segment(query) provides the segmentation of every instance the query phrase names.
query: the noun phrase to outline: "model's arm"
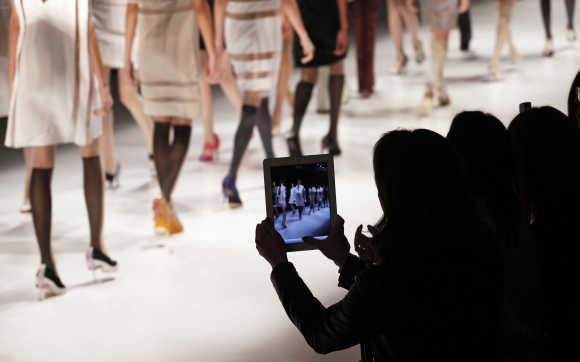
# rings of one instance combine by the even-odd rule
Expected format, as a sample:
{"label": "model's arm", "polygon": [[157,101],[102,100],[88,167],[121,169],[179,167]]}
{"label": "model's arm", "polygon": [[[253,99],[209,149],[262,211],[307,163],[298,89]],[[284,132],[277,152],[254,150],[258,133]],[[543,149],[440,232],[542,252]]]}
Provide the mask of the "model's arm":
{"label": "model's arm", "polygon": [[100,116],[104,116],[110,112],[112,107],[113,103],[109,87],[109,83],[105,76],[97,38],[94,24],[91,19],[89,22],[89,53],[92,71],[98,82],[98,87],[101,103],[101,109],[95,110],[95,115]]}
{"label": "model's arm", "polygon": [[302,59],[302,63],[308,63],[314,56],[314,46],[306,30],[300,13],[297,5],[296,0],[283,0],[281,5],[283,11],[291,25],[295,31],[299,39],[304,55]]}
{"label": "model's arm", "polygon": [[464,13],[468,11],[470,7],[470,0],[461,0],[459,11],[460,13]]}
{"label": "model's arm", "polygon": [[206,51],[208,55],[208,67],[206,75],[210,77],[210,78],[215,76],[216,57],[212,15],[209,5],[206,0],[193,0],[193,10],[196,17],[197,23],[206,46]]}
{"label": "model's arm", "polygon": [[224,31],[225,15],[225,11],[229,0],[216,0],[214,3],[214,10],[215,32],[215,41],[214,41],[216,52],[221,53],[224,48]]}
{"label": "model's arm", "polygon": [[335,55],[341,55],[345,53],[348,45],[348,23],[347,4],[347,0],[337,0],[337,4],[339,13],[340,28],[337,34],[336,44]]}
{"label": "model's arm", "polygon": [[19,38],[20,32],[20,26],[16,8],[13,4],[10,20],[10,25],[8,45],[8,83],[9,94],[12,95],[13,86],[16,70],[16,60],[17,46]]}
{"label": "model's arm", "polygon": [[125,40],[124,63],[123,69],[121,70],[122,74],[123,81],[129,84],[134,84],[134,78],[132,60],[132,54],[135,35],[138,18],[138,4],[128,4],[126,13],[125,26]]}

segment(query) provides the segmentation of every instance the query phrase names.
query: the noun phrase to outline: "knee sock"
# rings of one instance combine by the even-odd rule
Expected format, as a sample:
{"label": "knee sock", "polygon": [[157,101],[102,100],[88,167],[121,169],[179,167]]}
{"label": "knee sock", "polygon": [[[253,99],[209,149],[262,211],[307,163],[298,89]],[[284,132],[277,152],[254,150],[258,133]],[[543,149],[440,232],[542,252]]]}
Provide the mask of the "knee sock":
{"label": "knee sock", "polygon": [[46,265],[54,271],[55,269],[51,246],[51,211],[52,207],[51,202],[51,188],[52,168],[32,168],[30,184],[30,198],[33,222],[36,236],[40,251],[41,257],[41,263]]}
{"label": "knee sock", "polygon": [[269,109],[269,104],[268,97],[262,100],[259,110],[257,114],[256,121],[257,126],[262,142],[266,156],[266,158],[273,158],[274,156],[272,141],[272,120]]}
{"label": "knee sock", "polygon": [[552,39],[551,24],[551,0],[540,0],[541,6],[541,10],[546,37],[548,39]]}
{"label": "knee sock", "polygon": [[258,111],[256,107],[244,105],[242,109],[241,119],[235,135],[233,155],[228,174],[228,176],[233,178],[235,180],[244,154],[251,138],[254,126],[256,123],[257,113]]}
{"label": "knee sock", "polygon": [[153,146],[154,150],[153,155],[157,176],[158,182],[163,196],[166,201],[169,201],[169,195],[166,195],[164,191],[164,186],[170,172],[170,150],[171,150],[169,142],[170,124],[168,123],[158,123],[156,122],[154,127],[153,142]]}
{"label": "knee sock", "polygon": [[330,98],[330,121],[329,134],[331,139],[335,142],[337,141],[338,123],[339,119],[342,100],[342,96],[344,87],[344,82],[345,78],[344,75],[331,75],[329,78],[328,86]]}
{"label": "knee sock", "polygon": [[83,166],[84,188],[85,201],[89,220],[90,232],[90,245],[95,249],[102,251],[102,234],[104,201],[103,198],[103,181],[99,155],[98,156],[83,158]]}
{"label": "knee sock", "polygon": [[574,18],[575,6],[576,0],[567,0],[565,1],[567,13],[567,25],[568,29],[574,29]]}
{"label": "knee sock", "polygon": [[309,103],[311,99],[314,85],[313,83],[306,82],[301,80],[296,87],[294,99],[293,120],[292,133],[298,137],[300,131],[301,125]]}
{"label": "knee sock", "polygon": [[167,201],[171,201],[171,196],[175,186],[178,177],[186,157],[189,146],[191,134],[191,126],[187,125],[176,125],[172,127],[174,132],[173,138],[173,142],[169,150],[169,170],[165,179],[161,186],[164,197]]}

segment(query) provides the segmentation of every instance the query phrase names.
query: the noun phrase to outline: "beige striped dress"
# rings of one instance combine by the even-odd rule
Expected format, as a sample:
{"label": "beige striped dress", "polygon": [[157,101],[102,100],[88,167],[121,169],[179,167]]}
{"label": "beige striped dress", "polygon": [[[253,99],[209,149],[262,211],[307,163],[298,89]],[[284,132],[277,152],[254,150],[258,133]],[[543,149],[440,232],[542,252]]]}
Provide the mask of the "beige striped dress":
{"label": "beige striped dress", "polygon": [[65,143],[75,143],[79,145],[87,145],[100,135],[101,120],[91,116],[96,92],[90,65],[88,37],[88,28],[90,21],[90,0],[27,0],[14,2],[20,22],[20,32],[17,50],[17,60],[14,87],[14,95],[11,100],[5,144],[10,147],[44,146]]}
{"label": "beige striped dress", "polygon": [[138,4],[139,10],[138,15],[135,66],[138,70],[139,87],[145,112],[148,116],[191,118],[198,117],[200,113],[199,60],[199,35],[193,9],[192,0],[129,0]]}
{"label": "beige striped dress", "polygon": [[111,68],[118,69],[123,67],[124,63],[126,16],[127,0],[93,0],[93,18],[99,42],[99,46],[103,64]]}
{"label": "beige striped dress", "polygon": [[9,25],[11,2],[11,0],[0,0],[0,117],[5,117],[8,113],[8,45]]}
{"label": "beige striped dress", "polygon": [[278,61],[282,43],[282,37],[280,11],[280,0],[230,0],[227,5],[225,27],[225,39],[227,48],[230,54],[241,92],[269,92],[272,88],[274,76],[276,75],[275,68]]}

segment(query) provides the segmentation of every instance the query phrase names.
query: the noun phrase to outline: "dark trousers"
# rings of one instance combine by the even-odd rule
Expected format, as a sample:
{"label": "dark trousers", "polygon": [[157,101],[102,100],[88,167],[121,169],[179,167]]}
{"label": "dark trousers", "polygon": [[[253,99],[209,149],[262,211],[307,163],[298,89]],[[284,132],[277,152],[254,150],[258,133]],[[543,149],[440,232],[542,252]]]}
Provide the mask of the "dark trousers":
{"label": "dark trousers", "polygon": [[358,75],[359,91],[373,91],[375,82],[374,73],[374,55],[376,35],[377,14],[379,10],[379,5],[378,0],[356,0],[350,4],[354,26],[354,30],[357,54],[357,69]]}
{"label": "dark trousers", "polygon": [[458,24],[460,33],[460,42],[462,50],[468,50],[469,46],[472,36],[472,27],[471,22],[470,11],[464,12],[466,13],[459,14],[458,20]]}

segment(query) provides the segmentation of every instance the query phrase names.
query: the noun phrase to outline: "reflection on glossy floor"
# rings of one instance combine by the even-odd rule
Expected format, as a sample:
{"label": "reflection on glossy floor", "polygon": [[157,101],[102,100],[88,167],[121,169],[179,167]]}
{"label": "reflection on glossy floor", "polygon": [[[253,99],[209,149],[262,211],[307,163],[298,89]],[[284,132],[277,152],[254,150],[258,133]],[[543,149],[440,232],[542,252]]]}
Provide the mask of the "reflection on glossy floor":
{"label": "reflection on glossy floor", "polygon": [[[220,161],[210,166],[196,161],[201,149],[201,125],[197,121],[193,144],[174,197],[186,230],[184,234],[166,240],[153,236],[150,205],[158,190],[149,177],[145,147],[138,129],[132,125],[118,128],[117,149],[123,168],[120,189],[107,193],[106,239],[110,253],[120,262],[120,270],[113,279],[99,278],[96,282],[85,266],[83,253],[88,244],[88,228],[81,188],[81,162],[74,148],[64,148],[59,151],[54,177],[53,228],[54,249],[61,277],[70,289],[65,296],[37,303],[33,284],[38,258],[30,217],[18,214],[22,191],[23,170],[15,161],[2,169],[0,196],[0,361],[356,361],[358,348],[325,356],[318,356],[310,350],[285,315],[269,282],[269,266],[258,256],[253,241],[254,224],[265,216],[260,137],[254,137],[239,177],[241,195],[245,203],[242,209],[230,211],[222,201],[219,188],[229,160],[237,117],[225,101],[219,100],[217,106],[217,129],[224,141]],[[453,105],[447,109],[437,109],[431,117],[420,118],[417,111],[423,88],[426,66],[411,65],[406,75],[398,77],[387,74],[393,57],[390,40],[382,36],[377,51],[378,92],[371,100],[352,99],[345,108],[340,130],[344,155],[335,161],[338,208],[346,220],[346,230],[351,236],[359,223],[371,223],[380,216],[372,177],[371,156],[373,143],[383,132],[397,128],[425,127],[446,133],[452,114],[464,109],[481,109],[494,112],[506,123],[516,115],[519,101],[530,100],[536,104],[553,104],[564,111],[569,85],[580,63],[580,44],[565,43],[563,2],[552,2],[557,53],[553,59],[542,59],[543,33],[537,1],[519,1],[516,6],[513,30],[516,43],[522,54],[522,63],[516,67],[506,63],[506,81],[487,82],[487,63],[492,50],[495,26],[495,9],[491,1],[474,8],[475,55],[467,58],[458,51],[457,34],[453,34],[447,72]],[[345,293],[337,287],[337,269],[317,252],[302,252],[289,256],[314,292],[327,306]],[[316,152],[328,124],[327,118],[310,111],[305,122],[304,149],[311,154]],[[348,62],[350,87],[356,85],[352,50]],[[279,155],[286,155],[284,141],[278,137],[274,144]],[[283,127],[290,127],[287,116]],[[429,38],[423,28],[423,39]]]}

